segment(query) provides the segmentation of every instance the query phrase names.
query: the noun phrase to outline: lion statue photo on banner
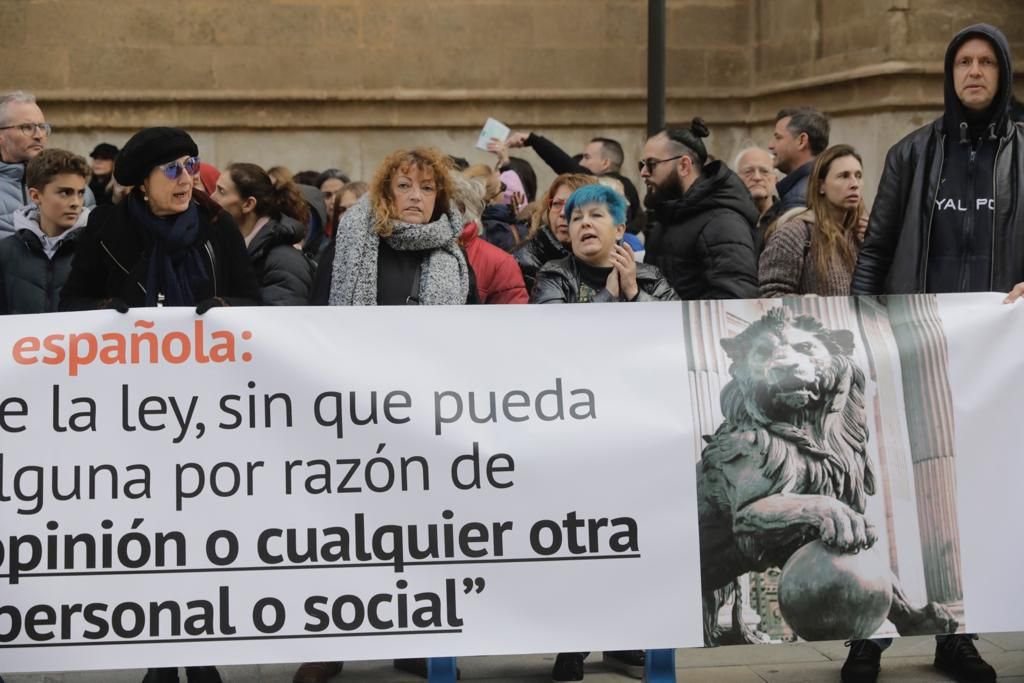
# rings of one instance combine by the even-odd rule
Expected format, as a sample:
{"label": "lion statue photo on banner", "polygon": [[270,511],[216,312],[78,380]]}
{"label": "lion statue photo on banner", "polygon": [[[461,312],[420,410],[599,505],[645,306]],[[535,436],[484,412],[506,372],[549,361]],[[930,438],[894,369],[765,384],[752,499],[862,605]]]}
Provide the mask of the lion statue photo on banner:
{"label": "lion statue photo on banner", "polygon": [[[869,638],[888,619],[901,635],[956,632],[959,624],[950,611],[936,602],[917,609],[910,604],[883,553],[874,545],[878,539],[875,523],[864,515],[868,499],[876,493],[876,473],[866,450],[869,437],[865,407],[865,374],[853,357],[855,336],[849,330],[827,330],[817,319],[779,307],[770,310],[735,337],[720,340],[729,360],[729,380],[720,393],[723,423],[705,441],[697,476],[705,643],[711,645],[758,642],[763,639],[739,618],[741,575],[782,567],[778,588],[779,610],[794,633],[807,640]],[[731,627],[719,626],[719,611],[730,597],[735,600]]]}

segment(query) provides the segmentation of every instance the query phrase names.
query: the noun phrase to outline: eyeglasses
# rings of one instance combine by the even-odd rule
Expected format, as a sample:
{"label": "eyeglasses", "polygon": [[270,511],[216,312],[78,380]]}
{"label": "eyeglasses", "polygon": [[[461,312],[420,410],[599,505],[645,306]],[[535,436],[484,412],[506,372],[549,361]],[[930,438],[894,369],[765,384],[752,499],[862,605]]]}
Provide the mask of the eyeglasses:
{"label": "eyeglasses", "polygon": [[677,160],[686,155],[679,155],[674,157],[663,159],[647,158],[638,162],[638,168],[641,174],[646,166],[649,172],[653,172],[656,166],[665,162]]}
{"label": "eyeglasses", "polygon": [[550,203],[550,208],[559,210],[560,212],[564,208],[566,204],[566,200],[552,200]]}
{"label": "eyeglasses", "polygon": [[33,136],[38,129],[44,136],[50,135],[53,129],[52,125],[48,123],[23,123],[14,125],[0,127],[0,130],[17,129],[26,136]]}
{"label": "eyeglasses", "polygon": [[170,180],[175,180],[179,178],[183,171],[187,173],[191,176],[195,176],[199,172],[200,162],[199,157],[190,157],[182,161],[174,161],[163,164],[156,167]]}

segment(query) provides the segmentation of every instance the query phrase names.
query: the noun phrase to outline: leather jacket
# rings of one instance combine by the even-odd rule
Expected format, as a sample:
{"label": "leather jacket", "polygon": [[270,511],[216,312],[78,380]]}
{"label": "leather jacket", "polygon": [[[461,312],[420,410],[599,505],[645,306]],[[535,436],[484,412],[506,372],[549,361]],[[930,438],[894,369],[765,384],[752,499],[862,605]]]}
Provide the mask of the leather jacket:
{"label": "leather jacket", "polygon": [[[969,144],[970,115],[960,101],[952,81],[953,59],[959,46],[971,37],[982,37],[992,44],[999,57],[1001,86],[991,107],[991,118],[982,124],[982,140],[996,147],[992,170],[992,197],[994,206],[989,227],[991,234],[975,241],[988,251],[988,290],[1007,292],[1024,278],[1024,124],[1015,123],[1009,115],[1011,88],[1007,85],[1013,82],[1012,61],[1005,35],[986,23],[964,28],[948,46],[945,61],[945,110],[941,118],[907,136],[889,150],[865,238],[852,279],[851,293],[855,295],[924,293],[929,290],[929,259],[933,248],[936,202],[943,182],[962,182],[965,170],[955,163],[947,163],[958,149],[953,146]],[[977,289],[977,284],[959,287],[959,292]]]}
{"label": "leather jacket", "polygon": [[[945,154],[946,136],[941,118],[931,124],[912,133],[890,149],[872,210],[867,234],[853,277],[851,293],[855,295],[924,293],[926,288],[928,259],[934,206],[940,182]],[[991,291],[1009,291],[1015,284],[1024,280],[1024,188],[1024,125],[1007,122],[1000,134],[994,169],[994,189],[995,211],[993,222]]]}
{"label": "leather jacket", "polygon": [[[573,255],[546,263],[537,274],[536,281],[531,293],[530,303],[579,303],[581,277]],[[636,263],[636,277],[639,290],[636,301],[675,301],[679,299],[672,287],[655,266],[644,263]],[[626,301],[623,299],[617,299],[606,289],[601,289],[592,301],[597,302],[607,302]]]}

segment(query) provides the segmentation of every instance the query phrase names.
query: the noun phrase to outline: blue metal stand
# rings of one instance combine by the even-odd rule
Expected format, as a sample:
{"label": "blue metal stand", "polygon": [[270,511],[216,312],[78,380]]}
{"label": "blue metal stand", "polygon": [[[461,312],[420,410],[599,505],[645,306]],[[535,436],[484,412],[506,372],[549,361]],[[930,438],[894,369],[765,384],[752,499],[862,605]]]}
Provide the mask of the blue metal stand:
{"label": "blue metal stand", "polygon": [[452,657],[436,657],[427,659],[428,683],[456,683],[457,677],[456,658]]}
{"label": "blue metal stand", "polygon": [[675,666],[675,651],[671,649],[658,649],[654,650],[647,650],[645,656],[645,664],[644,679],[645,683],[676,683]]}

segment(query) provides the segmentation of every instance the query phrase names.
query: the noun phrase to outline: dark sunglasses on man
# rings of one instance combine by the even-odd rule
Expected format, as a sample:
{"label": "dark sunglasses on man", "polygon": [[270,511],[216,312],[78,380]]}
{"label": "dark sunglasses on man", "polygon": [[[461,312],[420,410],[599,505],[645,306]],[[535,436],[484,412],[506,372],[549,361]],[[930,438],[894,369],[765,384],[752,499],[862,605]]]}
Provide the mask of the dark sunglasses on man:
{"label": "dark sunglasses on man", "polygon": [[680,159],[683,155],[678,155],[670,158],[662,159],[649,158],[638,161],[638,170],[642,173],[645,167],[647,168],[649,173],[653,173],[656,166],[662,163]]}

